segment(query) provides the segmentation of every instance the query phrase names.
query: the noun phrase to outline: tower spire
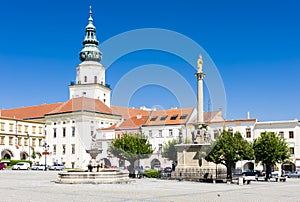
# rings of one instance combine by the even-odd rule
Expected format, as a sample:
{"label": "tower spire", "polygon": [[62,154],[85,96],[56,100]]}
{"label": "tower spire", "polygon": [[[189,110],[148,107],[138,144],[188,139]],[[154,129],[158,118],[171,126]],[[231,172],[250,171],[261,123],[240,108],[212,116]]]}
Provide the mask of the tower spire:
{"label": "tower spire", "polygon": [[80,53],[80,59],[82,62],[85,61],[93,61],[100,62],[102,57],[102,53],[100,51],[98,47],[99,42],[96,37],[96,28],[93,23],[93,21],[92,14],[93,14],[92,10],[92,6],[90,6],[89,17],[88,21],[88,25],[86,26],[85,37],[82,43],[84,46]]}

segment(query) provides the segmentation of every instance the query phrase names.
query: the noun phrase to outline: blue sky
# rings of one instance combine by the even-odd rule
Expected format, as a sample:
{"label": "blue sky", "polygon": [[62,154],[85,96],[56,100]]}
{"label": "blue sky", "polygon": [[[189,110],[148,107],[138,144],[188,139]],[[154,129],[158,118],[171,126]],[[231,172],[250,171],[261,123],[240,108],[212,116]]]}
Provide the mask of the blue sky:
{"label": "blue sky", "polygon": [[[69,0],[27,1],[16,0],[1,2],[0,15],[1,20],[0,45],[1,76],[0,83],[0,109],[34,105],[64,101],[68,100],[68,84],[75,79],[75,68],[80,62],[78,54],[82,47],[82,42],[84,35],[84,29],[87,24],[89,5],[93,5],[93,13],[94,23],[97,28],[97,37],[100,43],[118,34],[135,29],[148,28],[160,28],[175,31],[188,37],[201,45],[211,57],[219,71],[224,83],[227,99],[227,119],[239,119],[246,118],[248,110],[252,117],[261,120],[283,120],[300,118],[299,98],[300,50],[300,3],[295,0],[247,0],[211,1],[193,0],[165,0],[139,1],[135,0],[119,1],[115,0],[107,1],[96,0],[74,1]],[[157,51],[139,51],[125,56],[116,61],[107,71],[107,81],[113,89],[120,78],[135,67],[146,64],[155,63],[171,67],[185,78],[196,92],[196,80],[194,76],[194,70],[183,60],[173,55]],[[168,108],[179,105],[174,96],[166,89],[155,85],[145,87],[137,91],[130,102],[130,106],[138,107],[144,105],[151,107],[156,105],[162,108]],[[205,111],[209,110],[208,101],[209,94],[205,91]]]}

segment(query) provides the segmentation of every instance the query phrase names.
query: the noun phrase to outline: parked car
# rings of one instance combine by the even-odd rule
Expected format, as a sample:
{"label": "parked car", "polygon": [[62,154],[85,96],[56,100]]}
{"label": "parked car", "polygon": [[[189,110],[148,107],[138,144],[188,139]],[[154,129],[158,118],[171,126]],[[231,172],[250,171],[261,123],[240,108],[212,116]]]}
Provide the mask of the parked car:
{"label": "parked car", "polygon": [[64,170],[64,165],[62,164],[54,164],[56,165],[52,165],[49,169],[50,170]]}
{"label": "parked car", "polygon": [[284,174],[285,177],[292,178],[300,178],[300,172],[298,171],[294,171],[296,172],[289,172]]}
{"label": "parked car", "polygon": [[254,170],[247,170],[241,173],[243,174],[241,175],[246,176],[252,176],[259,177],[264,176],[264,173],[262,171]]}
{"label": "parked car", "polygon": [[173,171],[171,167],[165,167],[164,170],[165,173],[171,173]]}
{"label": "parked car", "polygon": [[31,169],[34,170],[45,170],[46,167],[45,164],[41,164],[33,166],[32,167]]}
{"label": "parked car", "polygon": [[30,164],[26,162],[20,162],[18,163],[14,165],[13,164],[12,170],[29,170],[30,168]]}
{"label": "parked car", "polygon": [[6,168],[6,164],[2,162],[0,164],[0,170],[4,170]]}

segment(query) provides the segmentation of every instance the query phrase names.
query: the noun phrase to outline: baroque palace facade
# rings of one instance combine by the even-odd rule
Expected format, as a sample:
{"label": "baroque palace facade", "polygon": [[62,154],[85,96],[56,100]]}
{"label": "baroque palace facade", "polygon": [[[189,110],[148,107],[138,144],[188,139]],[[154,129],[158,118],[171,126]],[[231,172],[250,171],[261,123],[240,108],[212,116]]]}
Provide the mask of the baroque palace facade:
{"label": "baroque palace facade", "polygon": [[[170,166],[171,162],[162,157],[163,145],[174,138],[180,142],[193,142],[192,130],[193,124],[197,122],[197,108],[176,108],[165,110],[148,109],[144,107],[138,109],[110,105],[110,89],[105,80],[105,67],[101,64],[102,54],[98,47],[99,42],[96,37],[96,29],[93,23],[91,10],[83,42],[83,48],[80,53],[81,62],[76,68],[76,81],[69,84],[70,96],[68,101],[64,102],[17,108],[0,110],[0,145],[1,159],[31,160],[37,163],[43,163],[47,159],[47,164],[62,163],[68,168],[86,168],[91,158],[86,150],[91,149],[91,145],[96,145],[101,152],[97,157],[99,161],[108,166],[124,167],[128,163],[120,161],[109,153],[108,149],[113,139],[121,137],[123,133],[144,133],[148,138],[154,150],[152,156],[137,163],[145,167],[163,167]],[[225,120],[222,115],[222,110],[212,112],[204,112],[204,121],[208,126],[208,133],[213,141],[225,129],[234,132],[239,131],[248,141],[252,141],[264,131],[273,131],[283,136],[288,141],[292,155],[290,161],[278,166],[277,170],[300,170],[300,127],[299,120],[260,122],[256,119],[249,118],[242,120]],[[251,161],[236,163],[236,168],[244,170],[260,167]],[[35,160],[31,156],[33,150],[36,154]],[[47,158],[43,157],[46,153]]]}

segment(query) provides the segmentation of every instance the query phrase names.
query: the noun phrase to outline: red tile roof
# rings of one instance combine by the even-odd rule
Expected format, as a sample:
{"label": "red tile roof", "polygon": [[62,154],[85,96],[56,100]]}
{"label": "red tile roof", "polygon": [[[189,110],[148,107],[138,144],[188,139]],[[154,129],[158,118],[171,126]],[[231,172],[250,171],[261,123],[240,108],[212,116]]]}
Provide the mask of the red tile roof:
{"label": "red tile roof", "polygon": [[194,109],[195,108],[183,108],[179,109],[161,110],[156,111],[152,111],[149,117],[149,118],[144,125],[146,126],[157,125],[169,125],[186,124],[189,119]]}
{"label": "red tile roof", "polygon": [[74,98],[62,104],[51,112],[47,113],[47,115],[52,114],[57,114],[69,112],[78,111],[88,111],[102,113],[108,114],[112,114],[112,110],[106,105],[101,101],[97,99],[95,99],[84,97],[80,97],[78,98]]}
{"label": "red tile roof", "polygon": [[22,119],[28,119],[39,118],[43,118],[45,114],[46,114],[63,104],[64,103],[56,103],[52,104],[41,104],[43,105],[25,107],[9,109],[1,110],[1,116],[13,118]]}
{"label": "red tile roof", "polygon": [[124,129],[128,129],[139,128],[147,121],[148,117],[149,116],[143,116],[139,117],[136,116],[132,117],[124,121],[124,122],[117,128],[122,130]]}
{"label": "red tile roof", "polygon": [[111,109],[113,114],[117,114],[121,115],[123,119],[126,119],[124,120],[131,118],[129,117],[134,117],[138,115],[139,114],[141,114],[143,116],[148,116],[150,113],[150,111],[143,110],[139,109],[124,107],[118,106],[111,106]]}

